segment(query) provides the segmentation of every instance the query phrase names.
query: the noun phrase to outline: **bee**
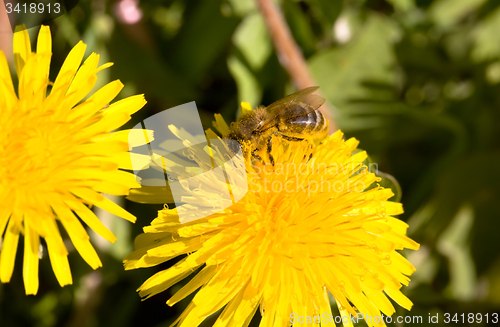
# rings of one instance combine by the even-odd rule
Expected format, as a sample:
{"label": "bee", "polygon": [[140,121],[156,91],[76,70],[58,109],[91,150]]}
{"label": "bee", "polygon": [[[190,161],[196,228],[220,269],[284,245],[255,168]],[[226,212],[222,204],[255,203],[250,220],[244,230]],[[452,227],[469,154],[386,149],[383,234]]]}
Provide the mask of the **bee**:
{"label": "bee", "polygon": [[274,165],[274,160],[270,154],[272,147],[272,140],[273,136],[282,138],[289,141],[308,141],[314,144],[319,143],[328,133],[328,123],[319,109],[325,101],[321,96],[311,94],[320,87],[315,86],[303,89],[271,104],[266,107],[259,107],[252,111],[239,117],[237,121],[231,125],[230,132],[224,137],[237,141],[243,145],[244,154],[249,154],[260,160],[264,160],[259,154],[265,153],[261,150],[266,150],[269,161]]}

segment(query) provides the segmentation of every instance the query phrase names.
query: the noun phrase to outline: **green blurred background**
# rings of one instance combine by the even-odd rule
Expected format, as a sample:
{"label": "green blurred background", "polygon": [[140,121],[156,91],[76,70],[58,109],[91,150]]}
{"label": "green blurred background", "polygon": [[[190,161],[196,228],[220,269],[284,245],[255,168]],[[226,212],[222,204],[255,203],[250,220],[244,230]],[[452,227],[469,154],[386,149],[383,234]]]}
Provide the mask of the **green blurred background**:
{"label": "green blurred background", "polygon": [[[500,307],[500,172],[500,0],[283,0],[279,3],[295,39],[300,47],[323,94],[333,107],[336,121],[347,137],[357,137],[381,170],[395,176],[401,185],[405,212],[400,218],[410,224],[409,235],[421,244],[421,250],[405,253],[417,270],[405,292],[414,303],[411,313],[399,308],[396,315],[420,315],[424,317],[438,313],[500,313]],[[134,1],[82,0],[69,13],[50,22],[54,40],[51,81],[55,76],[69,50],[81,39],[88,44],[88,52],[99,52],[102,62],[111,61],[116,65],[100,73],[99,86],[119,77],[126,86],[120,97],[144,92],[149,104],[135,116],[129,127],[162,110],[195,100],[205,128],[211,127],[213,113],[220,113],[230,122],[238,115],[239,101],[248,101],[253,105],[270,103],[294,91],[288,75],[280,64],[263,20],[253,0],[150,0]],[[118,237],[118,241],[112,245],[96,236],[91,236],[105,267],[92,271],[73,249],[70,256],[74,285],[59,288],[45,252],[40,264],[40,289],[37,296],[25,296],[22,280],[22,252],[19,248],[14,276],[10,284],[0,284],[0,326],[74,326],[169,326],[187,304],[190,298],[171,308],[164,303],[181,284],[142,303],[135,291],[147,278],[174,262],[148,269],[124,272],[121,261],[133,248],[133,240],[155,216],[161,205],[142,205],[119,199],[139,219],[135,225],[102,213],[101,217]],[[210,326],[216,320],[211,317],[203,326]],[[39,28],[32,28],[30,34],[35,36]],[[258,325],[258,313],[251,325]],[[484,321],[473,326],[487,326]]]}

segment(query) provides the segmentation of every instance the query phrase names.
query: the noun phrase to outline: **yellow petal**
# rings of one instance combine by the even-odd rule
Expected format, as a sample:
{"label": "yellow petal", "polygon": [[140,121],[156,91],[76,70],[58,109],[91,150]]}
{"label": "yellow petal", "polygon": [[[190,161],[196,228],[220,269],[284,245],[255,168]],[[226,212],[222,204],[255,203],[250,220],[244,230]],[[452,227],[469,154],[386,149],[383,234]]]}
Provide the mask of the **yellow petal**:
{"label": "yellow petal", "polygon": [[42,102],[46,97],[46,89],[49,83],[48,78],[51,54],[33,54],[25,64],[22,73],[20,74],[19,87],[18,91],[20,99],[29,101],[29,107],[35,106],[42,107]]}
{"label": "yellow petal", "polygon": [[127,197],[128,200],[133,201],[139,203],[155,203],[157,204],[174,203],[175,201],[169,187],[151,186],[142,186],[141,188],[135,189],[131,189],[130,193]]}
{"label": "yellow petal", "polygon": [[353,327],[353,325],[351,319],[350,314],[337,300],[337,305],[342,319],[343,325],[345,327]]}
{"label": "yellow petal", "polygon": [[66,93],[80,65],[85,53],[86,47],[84,43],[80,41],[70,52],[66,58],[54,83],[53,90],[52,88],[51,96],[64,96]]}
{"label": "yellow petal", "polygon": [[73,109],[68,117],[69,120],[74,120],[78,117],[82,119],[88,118],[94,114],[98,111],[104,108],[104,106],[108,104],[117,96],[124,86],[119,80],[115,80],[102,87],[83,103]]}
{"label": "yellow petal", "polygon": [[148,143],[154,140],[154,133],[152,130],[133,129],[129,130],[123,130],[107,134],[96,136],[91,139],[95,142],[107,141],[109,140],[125,142],[129,144],[129,148],[140,146]]}
{"label": "yellow petal", "polygon": [[39,66],[37,69],[37,77],[43,85],[41,91],[42,100],[46,98],[46,90],[48,85],[48,81],[50,68],[51,57],[52,45],[52,41],[50,32],[50,28],[47,26],[41,26],[38,36],[37,43],[37,54],[41,55]]}
{"label": "yellow petal", "polygon": [[106,63],[100,66],[96,69],[96,73],[100,72],[100,71],[108,68],[114,65],[114,63],[109,62],[107,63]]}
{"label": "yellow petal", "polygon": [[364,292],[367,296],[369,300],[387,316],[391,316],[395,311],[395,310],[391,303],[383,292],[379,291],[365,289]]}
{"label": "yellow petal", "polygon": [[251,103],[245,102],[241,102],[240,107],[241,105],[241,115],[243,116],[251,112],[252,112],[252,108],[250,104]]}
{"label": "yellow petal", "polygon": [[9,211],[5,210],[1,210],[0,213],[0,238],[2,234],[3,236],[4,231],[8,221],[9,221],[10,215],[11,214]]}
{"label": "yellow petal", "polygon": [[83,239],[90,239],[85,229],[74,215],[72,211],[67,207],[63,205],[53,205],[51,206],[59,219],[68,233],[71,229],[73,236]]}
{"label": "yellow petal", "polygon": [[387,295],[391,297],[397,304],[410,311],[413,305],[413,304],[400,290],[392,288],[386,288],[384,291]]}
{"label": "yellow petal", "polygon": [[167,244],[156,246],[148,251],[146,252],[150,256],[156,257],[167,256],[175,256],[186,253],[195,251],[199,249],[203,245],[203,241],[201,237],[190,238],[186,239],[184,238],[176,242],[170,242]]}
{"label": "yellow petal", "polygon": [[[119,113],[112,115],[105,115],[99,119],[97,123],[88,128],[96,133],[94,134],[88,134],[93,135],[104,132],[109,132],[114,130],[122,126],[131,119],[131,116],[125,113]],[[84,131],[87,133],[89,131]]]}
{"label": "yellow petal", "polygon": [[82,220],[88,226],[95,232],[102,237],[112,243],[116,242],[116,237],[98,218],[87,206],[82,203],[78,201],[73,201],[68,203],[72,208],[75,212]]}
{"label": "yellow petal", "polygon": [[4,236],[2,244],[2,248],[0,256],[0,282],[6,283],[10,281],[13,272],[18,243],[19,235],[19,229],[15,226],[14,219],[10,219],[7,229]]}
{"label": "yellow petal", "polygon": [[114,141],[108,142],[92,143],[80,145],[77,149],[81,152],[87,155],[91,155],[98,156],[106,155],[123,152],[128,152],[128,144],[124,142]]}
{"label": "yellow petal", "polygon": [[99,59],[99,55],[92,53],[84,62],[80,67],[77,72],[66,94],[65,99],[63,103],[64,106],[73,107],[79,102],[91,91],[95,84],[97,80],[97,78],[95,74]]}
{"label": "yellow petal", "polygon": [[89,237],[87,233],[81,224],[73,213],[67,207],[61,206],[53,206],[54,211],[56,212],[76,249],[85,261],[94,269],[103,266],[95,250],[92,246],[89,241]]}
{"label": "yellow petal", "polygon": [[112,155],[102,159],[104,160],[108,160],[117,164],[118,164],[119,168],[123,169],[132,170],[139,170],[146,169],[150,167],[151,157],[146,155],[139,154],[135,153],[123,152],[116,154]]}
{"label": "yellow petal", "polygon": [[215,266],[206,266],[197,274],[185,285],[170,298],[167,302],[168,306],[172,306],[191,294],[199,288],[205,284],[214,276],[217,271]]}
{"label": "yellow petal", "polygon": [[16,69],[18,76],[21,76],[24,66],[28,58],[31,54],[31,46],[28,32],[25,25],[16,26],[16,27],[13,39],[14,44],[13,47],[14,57],[14,61]]}
{"label": "yellow petal", "polygon": [[322,323],[322,326],[336,326],[334,320],[332,313],[331,308],[328,291],[327,291],[326,287],[322,287],[321,292],[322,290],[322,295],[323,296],[319,295],[320,307],[321,316],[323,319],[326,315],[327,319]]}
{"label": "yellow petal", "polygon": [[61,253],[60,248],[57,244],[58,243],[55,237],[46,237],[45,240],[47,244],[49,256],[52,268],[57,279],[60,285],[63,286],[72,284],[72,277],[69,264],[67,257],[67,253]]}
{"label": "yellow petal", "polygon": [[40,241],[39,236],[36,232],[31,225],[31,217],[25,217],[24,223],[25,235],[24,253],[23,274],[24,283],[27,295],[34,295],[37,293],[39,284],[38,278],[39,252]]}
{"label": "yellow petal", "polygon": [[229,134],[230,130],[229,126],[227,124],[221,114],[215,114],[215,122],[213,123],[214,127],[218,130],[220,134],[224,136],[228,134]]}
{"label": "yellow petal", "polygon": [[75,189],[70,190],[73,194],[96,206],[109,212],[117,216],[125,219],[134,223],[136,221],[136,217],[134,216],[118,205],[100,194],[93,191],[89,189],[81,188]]}
{"label": "yellow petal", "polygon": [[146,99],[145,101],[144,95],[136,95],[121,100],[111,104],[108,108],[103,111],[105,115],[113,115],[119,113],[123,113],[129,115],[131,115],[139,110],[146,104]]}
{"label": "yellow petal", "polygon": [[95,179],[100,180],[118,185],[127,187],[128,189],[133,188],[139,188],[140,186],[138,180],[141,180],[132,173],[119,170],[113,171],[97,171],[93,172],[90,176],[94,177]]}
{"label": "yellow petal", "polygon": [[231,326],[240,327],[246,327],[250,322],[260,302],[262,292],[258,288],[254,288],[249,283],[244,290],[240,291],[241,295],[241,299],[240,303],[234,300],[236,308],[232,310],[234,313],[232,321]]}
{"label": "yellow petal", "polygon": [[70,237],[72,242],[80,255],[94,270],[100,267],[102,267],[102,263],[99,257],[94,248],[91,244],[89,240],[85,240],[75,237],[71,237],[71,229],[68,233]]}
{"label": "yellow petal", "polygon": [[51,265],[57,280],[61,286],[72,284],[72,278],[68,260],[67,258],[68,252],[60,234],[58,227],[54,219],[47,219],[43,221],[44,229],[47,230],[47,234],[44,239],[45,239],[47,246]]}
{"label": "yellow petal", "polygon": [[8,63],[4,53],[0,49],[0,104],[6,108],[2,110],[11,108],[17,100],[17,97],[15,93],[10,72]]}
{"label": "yellow petal", "polygon": [[124,260],[124,264],[125,270],[127,270],[144,267],[150,267],[164,262],[170,259],[176,255],[168,256],[156,257],[152,257],[148,256],[147,252],[151,247],[152,245],[156,245],[160,246],[169,243],[173,241],[173,237],[171,233],[161,232],[163,233],[145,234],[141,234],[137,236],[134,243],[137,250],[127,256]]}
{"label": "yellow petal", "polygon": [[49,26],[46,26],[42,25],[39,32],[37,42],[37,53],[40,54],[50,54],[52,50],[52,41]]}
{"label": "yellow petal", "polygon": [[56,222],[55,217],[51,217],[51,219],[44,219],[40,222],[42,228],[45,232],[44,237],[48,244],[50,239],[51,246],[49,252],[51,251],[57,253],[60,255],[68,256],[68,252],[62,238],[60,234],[59,228]]}
{"label": "yellow petal", "polygon": [[157,273],[145,281],[138,290],[139,294],[142,298],[146,299],[167,289],[179,281],[183,279],[195,271],[186,263],[186,259],[183,259],[168,269]]}
{"label": "yellow petal", "polygon": [[128,195],[130,192],[130,187],[129,187],[111,182],[107,181],[100,181],[100,182],[94,185],[93,189],[98,192],[113,195],[121,195],[119,196]]}

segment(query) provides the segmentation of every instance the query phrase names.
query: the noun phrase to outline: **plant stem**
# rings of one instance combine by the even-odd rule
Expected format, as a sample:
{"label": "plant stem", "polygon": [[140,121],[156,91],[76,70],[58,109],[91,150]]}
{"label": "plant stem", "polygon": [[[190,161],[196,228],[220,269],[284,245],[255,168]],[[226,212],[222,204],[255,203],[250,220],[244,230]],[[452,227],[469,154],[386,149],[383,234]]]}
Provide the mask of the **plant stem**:
{"label": "plant stem", "polygon": [[[280,63],[288,73],[297,89],[302,89],[311,86],[317,85],[309,69],[301,51],[293,38],[289,28],[281,12],[275,3],[271,0],[256,0],[267,26],[277,52]],[[329,132],[332,133],[338,128],[332,114],[332,110],[325,104],[319,109],[329,122]]]}
{"label": "plant stem", "polygon": [[9,20],[4,2],[4,0],[0,0],[0,51],[4,51],[3,52],[10,63],[12,60],[12,56],[13,34],[12,29]]}

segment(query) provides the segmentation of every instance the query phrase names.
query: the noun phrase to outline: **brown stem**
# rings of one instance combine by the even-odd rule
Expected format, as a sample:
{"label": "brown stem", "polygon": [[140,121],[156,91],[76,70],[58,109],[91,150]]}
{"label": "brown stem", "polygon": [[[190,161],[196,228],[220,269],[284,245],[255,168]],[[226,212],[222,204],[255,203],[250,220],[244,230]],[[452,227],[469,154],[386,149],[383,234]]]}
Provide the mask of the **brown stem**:
{"label": "brown stem", "polygon": [[0,0],[0,50],[3,51],[8,60],[10,61],[12,60],[13,52],[12,48],[13,42],[13,34],[9,20],[4,2],[4,0]]}
{"label": "brown stem", "polygon": [[96,310],[102,298],[102,294],[104,290],[103,281],[103,277],[101,273],[96,271],[94,271],[86,275],[82,280],[82,296],[76,300],[76,306],[68,323],[67,326],[72,327],[81,327],[88,326],[90,321],[94,318]]}
{"label": "brown stem", "polygon": [[[311,86],[317,85],[309,69],[301,51],[293,38],[286,22],[280,10],[272,0],[256,0],[258,4],[267,26],[274,44],[281,64],[288,73],[297,89],[302,89]],[[329,122],[330,129],[330,133],[334,132],[337,128],[336,123],[332,115],[332,111],[326,103],[319,109]]]}

